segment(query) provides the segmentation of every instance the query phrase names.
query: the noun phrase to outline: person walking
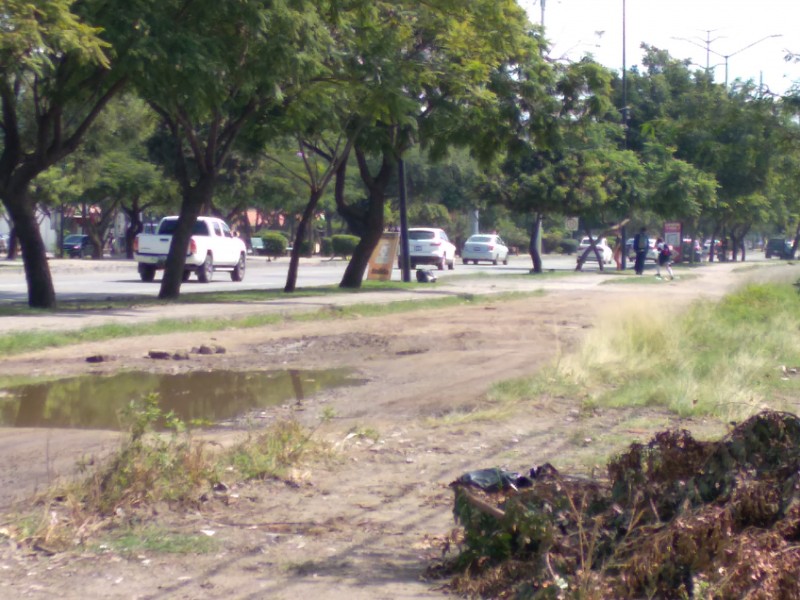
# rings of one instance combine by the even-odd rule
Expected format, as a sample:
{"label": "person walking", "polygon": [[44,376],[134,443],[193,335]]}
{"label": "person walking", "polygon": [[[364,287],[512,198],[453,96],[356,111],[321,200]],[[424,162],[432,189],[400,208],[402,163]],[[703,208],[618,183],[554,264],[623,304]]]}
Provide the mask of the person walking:
{"label": "person walking", "polygon": [[671,258],[672,252],[668,243],[660,238],[658,238],[656,244],[656,249],[658,254],[657,261],[657,278],[661,278],[661,268],[665,267],[671,281],[674,277],[671,267]]}
{"label": "person walking", "polygon": [[647,234],[646,228],[642,227],[639,233],[635,235],[633,243],[635,254],[634,270],[637,275],[643,275],[645,263],[649,247],[649,240]]}

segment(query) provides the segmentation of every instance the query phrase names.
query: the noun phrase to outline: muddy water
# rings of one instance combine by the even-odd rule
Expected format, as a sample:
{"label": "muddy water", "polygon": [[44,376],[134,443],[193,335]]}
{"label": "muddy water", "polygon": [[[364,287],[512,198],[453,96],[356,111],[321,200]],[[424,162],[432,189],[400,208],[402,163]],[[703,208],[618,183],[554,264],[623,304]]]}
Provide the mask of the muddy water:
{"label": "muddy water", "polygon": [[160,407],[165,413],[171,411],[186,423],[214,424],[246,415],[258,409],[302,400],[323,390],[360,383],[348,370],[296,370],[257,372],[212,371],[175,374],[157,374],[142,372],[131,372],[107,376],[86,376],[32,384],[0,390],[0,427],[36,427],[122,430],[126,428],[124,413],[131,402],[157,393]]}

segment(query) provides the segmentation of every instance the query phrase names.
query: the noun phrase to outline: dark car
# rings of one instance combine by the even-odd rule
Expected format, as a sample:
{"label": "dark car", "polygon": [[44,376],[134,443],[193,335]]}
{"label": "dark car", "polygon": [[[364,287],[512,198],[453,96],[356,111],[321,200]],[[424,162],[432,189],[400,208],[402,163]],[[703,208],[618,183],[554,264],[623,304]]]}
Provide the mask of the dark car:
{"label": "dark car", "polygon": [[65,255],[71,258],[82,258],[94,255],[94,246],[89,236],[84,234],[72,234],[65,238],[62,246],[63,252]]}
{"label": "dark car", "polygon": [[770,238],[765,245],[765,258],[777,257],[781,259],[790,259],[793,255],[791,242],[782,238]]}

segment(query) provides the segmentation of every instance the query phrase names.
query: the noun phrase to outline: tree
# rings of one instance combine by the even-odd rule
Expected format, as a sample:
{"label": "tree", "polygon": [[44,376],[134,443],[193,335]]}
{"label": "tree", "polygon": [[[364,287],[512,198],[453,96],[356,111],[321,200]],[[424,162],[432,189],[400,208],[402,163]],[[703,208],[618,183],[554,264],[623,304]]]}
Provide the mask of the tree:
{"label": "tree", "polygon": [[324,60],[330,47],[327,30],[322,24],[316,3],[303,0],[291,0],[277,4],[260,0],[243,0],[236,2],[166,0],[140,24],[148,33],[148,43],[142,48],[140,69],[137,75],[137,89],[164,121],[174,141],[172,172],[178,182],[182,197],[178,224],[172,240],[159,295],[162,300],[179,296],[187,245],[194,222],[203,209],[209,208],[221,173],[241,131],[258,117],[268,120],[272,114],[279,113],[289,105],[304,84],[325,74]]}
{"label": "tree", "polygon": [[343,276],[340,287],[360,288],[369,258],[383,231],[387,190],[399,161],[417,141],[433,161],[443,158],[451,146],[467,146],[483,164],[501,150],[505,138],[496,134],[497,125],[505,119],[499,98],[522,69],[548,71],[539,51],[540,39],[530,34],[530,25],[523,11],[515,2],[481,0],[460,6],[457,12],[448,0],[436,0],[428,3],[404,2],[369,2],[355,6],[347,35],[349,55],[359,58],[346,63],[358,102],[358,120],[365,124],[354,142],[354,152],[358,171],[367,190],[367,201],[349,202],[343,193],[348,164],[343,162],[337,174],[335,197],[339,214],[361,233],[361,240]]}
{"label": "tree", "polygon": [[4,2],[0,22],[0,106],[2,110],[2,153],[0,157],[0,197],[10,217],[21,247],[28,288],[28,303],[33,308],[53,308],[56,303],[55,293],[29,187],[35,177],[76,150],[82,139],[110,99],[121,90],[125,82],[124,69],[118,68],[126,51],[134,44],[138,31],[133,24],[143,6],[119,5],[110,10],[103,0],[44,0],[35,4],[18,0]]}

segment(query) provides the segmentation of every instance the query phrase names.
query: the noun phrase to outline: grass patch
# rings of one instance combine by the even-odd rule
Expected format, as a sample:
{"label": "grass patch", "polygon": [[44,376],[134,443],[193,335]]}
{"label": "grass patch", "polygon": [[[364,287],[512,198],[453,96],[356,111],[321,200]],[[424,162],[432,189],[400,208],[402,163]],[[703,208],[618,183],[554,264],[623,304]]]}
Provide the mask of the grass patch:
{"label": "grass patch", "polygon": [[230,319],[211,318],[205,319],[165,319],[149,323],[125,324],[108,324],[76,330],[56,332],[24,331],[0,335],[0,355],[7,356],[54,347],[61,347],[83,343],[138,336],[171,334],[178,330],[185,332],[207,332],[228,329],[240,329],[260,327],[283,322],[327,320],[337,318],[376,316],[395,314],[413,311],[441,308],[478,303],[493,303],[539,295],[544,292],[512,293],[492,295],[454,294],[445,297],[417,300],[409,300],[385,303],[358,303],[351,306],[332,305],[322,309],[279,314],[256,314]]}
{"label": "grass patch", "polygon": [[788,408],[787,401],[800,390],[800,377],[782,377],[782,366],[800,364],[800,297],[792,286],[783,284],[752,284],[718,302],[698,302],[681,315],[651,307],[626,306],[623,314],[606,320],[589,333],[578,352],[563,359],[556,369],[559,376],[585,392],[596,405],[612,407],[662,407],[681,417],[712,416],[727,420],[739,420],[767,407],[781,410]]}
{"label": "grass patch", "polygon": [[204,534],[187,534],[168,531],[152,526],[133,527],[117,532],[103,540],[99,547],[100,550],[108,549],[123,555],[133,556],[146,552],[161,554],[207,554],[215,551],[220,547],[216,539]]}

